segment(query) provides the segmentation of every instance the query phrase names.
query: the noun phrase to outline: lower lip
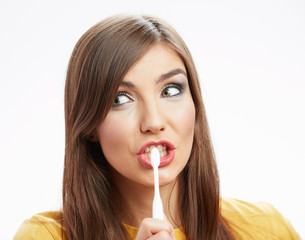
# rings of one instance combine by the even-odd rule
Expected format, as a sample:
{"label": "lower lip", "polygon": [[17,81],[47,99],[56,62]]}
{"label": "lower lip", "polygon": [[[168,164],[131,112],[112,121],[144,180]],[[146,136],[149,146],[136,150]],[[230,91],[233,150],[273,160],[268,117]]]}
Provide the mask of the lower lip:
{"label": "lower lip", "polygon": [[[173,160],[175,155],[175,150],[169,150],[168,148],[167,153],[167,155],[160,158],[160,163],[159,167],[165,166],[170,164]],[[152,167],[151,162],[152,161],[148,158],[146,158],[144,153],[137,155],[139,160],[146,166],[151,168]]]}

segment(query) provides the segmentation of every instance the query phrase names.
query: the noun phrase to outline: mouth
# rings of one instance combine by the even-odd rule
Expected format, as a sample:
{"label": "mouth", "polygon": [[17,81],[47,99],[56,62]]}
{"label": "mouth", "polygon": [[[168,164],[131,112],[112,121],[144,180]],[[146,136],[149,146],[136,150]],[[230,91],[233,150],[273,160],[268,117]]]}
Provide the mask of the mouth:
{"label": "mouth", "polygon": [[165,166],[169,164],[173,161],[175,153],[175,149],[174,145],[170,142],[165,140],[163,140],[156,142],[152,141],[148,142],[142,146],[138,154],[138,158],[144,165],[148,167],[152,167],[151,162],[150,156],[151,154],[151,150],[156,147],[160,154],[160,165],[159,167]]}
{"label": "mouth", "polygon": [[146,158],[150,159],[151,155],[151,152],[153,148],[157,148],[158,152],[159,150],[160,156],[161,158],[167,155],[167,152],[168,146],[159,144],[160,145],[154,146],[156,145],[151,145],[145,149],[144,154]]}

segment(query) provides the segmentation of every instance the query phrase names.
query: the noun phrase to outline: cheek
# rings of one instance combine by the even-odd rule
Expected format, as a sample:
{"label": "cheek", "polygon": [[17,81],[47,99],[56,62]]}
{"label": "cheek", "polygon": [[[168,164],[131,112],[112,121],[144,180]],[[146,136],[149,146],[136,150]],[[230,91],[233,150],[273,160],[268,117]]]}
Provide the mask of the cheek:
{"label": "cheek", "polygon": [[195,118],[195,107],[192,99],[186,102],[186,103],[181,109],[179,112],[179,116],[177,116],[177,120],[176,125],[177,126],[176,131],[179,135],[180,140],[179,145],[180,152],[184,165],[188,160],[192,149],[194,136]]}
{"label": "cheek", "polygon": [[109,114],[104,121],[98,130],[98,136],[101,147],[105,156],[108,161],[117,161],[120,157],[119,155],[121,151],[117,151],[119,147],[120,149],[125,147],[128,142],[128,136],[130,136],[129,132],[130,128],[126,128],[126,121],[124,121],[124,125],[121,118],[118,118],[114,117],[110,114]]}
{"label": "cheek", "polygon": [[182,126],[184,126],[183,133],[185,140],[184,144],[186,145],[186,154],[188,155],[187,160],[189,156],[190,155],[193,144],[194,133],[195,121],[195,108],[192,100],[188,108],[185,109],[183,120]]}
{"label": "cheek", "polygon": [[188,101],[185,101],[183,105],[179,107],[179,110],[174,112],[175,117],[173,118],[175,122],[176,127],[176,131],[180,133],[182,135],[181,137],[187,137],[189,142],[189,138],[193,138],[194,129],[195,123],[195,107],[192,99],[188,99]]}
{"label": "cheek", "polygon": [[184,114],[184,123],[186,127],[186,128],[190,134],[191,135],[192,135],[194,131],[195,119],[195,108],[193,102],[191,102],[186,110]]}

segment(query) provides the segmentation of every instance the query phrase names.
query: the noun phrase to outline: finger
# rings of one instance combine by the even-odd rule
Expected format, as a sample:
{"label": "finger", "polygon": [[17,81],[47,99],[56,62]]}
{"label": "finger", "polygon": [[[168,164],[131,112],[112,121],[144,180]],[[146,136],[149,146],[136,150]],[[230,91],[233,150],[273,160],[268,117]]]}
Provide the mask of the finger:
{"label": "finger", "polygon": [[172,237],[170,239],[175,239],[171,236],[173,236],[174,233],[172,225],[167,221],[164,221],[156,219],[149,218],[145,218],[142,222],[139,229],[136,240],[148,239],[149,238],[157,234],[159,234],[162,232],[164,232],[168,234],[168,235]]}
{"label": "finger", "polygon": [[[171,223],[170,225],[172,229],[171,236],[173,240],[175,240],[175,233],[174,228]],[[170,223],[167,218],[165,214],[164,215],[164,220],[169,223]]]}
{"label": "finger", "polygon": [[159,232],[151,237],[146,240],[173,240],[173,238],[167,233],[169,232],[164,231],[160,231],[162,232]]}

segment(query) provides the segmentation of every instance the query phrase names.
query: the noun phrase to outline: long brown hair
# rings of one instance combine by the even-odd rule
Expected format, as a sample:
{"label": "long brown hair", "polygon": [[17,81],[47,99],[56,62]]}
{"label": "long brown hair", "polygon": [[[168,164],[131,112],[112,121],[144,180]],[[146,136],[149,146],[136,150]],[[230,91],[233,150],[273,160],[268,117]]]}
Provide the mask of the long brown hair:
{"label": "long brown hair", "polygon": [[187,47],[175,30],[162,20],[149,16],[142,16],[118,15],[106,19],[97,24],[87,31],[76,44],[69,63],[66,80],[65,95],[65,115],[66,137],[65,160],[63,183],[63,225],[68,239],[123,239],[129,237],[122,223],[119,206],[119,194],[114,187],[108,172],[108,164],[98,143],[95,139],[97,128],[105,118],[110,108],[119,85],[125,75],[134,64],[154,45],[158,43],[165,44],[177,52],[183,61],[187,70],[189,84],[196,110],[196,115],[193,148],[190,158],[185,168],[180,175],[181,182],[180,187],[180,206],[182,210],[181,219],[187,238],[192,240],[205,239],[230,239],[228,232],[229,228],[220,213],[218,172],[212,147],[198,78],[192,58]]}

